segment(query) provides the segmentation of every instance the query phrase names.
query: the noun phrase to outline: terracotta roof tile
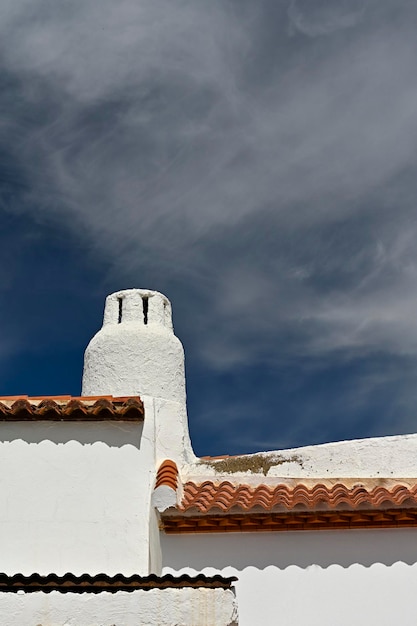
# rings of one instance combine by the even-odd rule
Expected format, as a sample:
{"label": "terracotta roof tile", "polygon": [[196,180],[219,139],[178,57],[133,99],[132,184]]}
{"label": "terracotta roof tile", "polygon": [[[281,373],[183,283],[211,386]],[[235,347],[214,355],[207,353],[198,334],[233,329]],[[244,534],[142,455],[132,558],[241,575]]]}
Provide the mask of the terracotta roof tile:
{"label": "terracotta roof tile", "polygon": [[167,534],[190,533],[265,532],[278,531],[323,530],[340,530],[364,528],[408,528],[417,526],[417,509],[396,509],[355,511],[351,510],[304,511],[270,512],[256,513],[252,511],[247,512],[222,514],[209,513],[197,515],[179,514],[162,516],[161,525]]}
{"label": "terracotta roof tile", "polygon": [[[167,533],[247,532],[297,530],[417,527],[417,479],[371,478],[360,479],[341,479],[336,483],[329,479],[317,480],[307,478],[302,482],[295,479],[277,484],[273,482],[258,484],[233,483],[228,480],[218,481],[211,479],[198,483],[189,481],[181,486],[182,501],[178,506],[172,506],[161,512],[161,528]],[[180,480],[176,464],[170,460],[165,460],[158,470],[156,486],[166,485],[177,491]]]}
{"label": "terracotta roof tile", "polygon": [[157,488],[164,485],[169,487],[174,490],[176,490],[178,485],[178,471],[176,463],[174,461],[166,459],[162,463],[159,468],[157,474],[155,488]]}
{"label": "terracotta roof tile", "polygon": [[194,508],[203,514],[215,508],[226,513],[236,506],[245,512],[258,507],[266,511],[271,511],[277,508],[292,510],[296,508],[315,509],[321,506],[332,509],[344,506],[350,508],[356,508],[363,505],[373,508],[378,508],[382,506],[399,506],[407,503],[417,505],[417,484],[411,487],[403,484],[398,484],[389,489],[382,486],[375,486],[371,490],[359,485],[350,488],[341,482],[330,487],[322,483],[317,484],[310,488],[303,484],[297,484],[294,488],[284,484],[274,486],[260,485],[253,487],[244,484],[234,485],[226,480],[218,484],[211,481],[206,481],[201,484],[187,482],[184,486],[183,498],[179,509],[184,512]]}
{"label": "terracotta roof tile", "polygon": [[101,421],[106,420],[129,421],[141,421],[144,417],[143,403],[139,397],[122,397],[102,396],[88,397],[54,396],[31,397],[25,396],[5,396],[0,398],[0,421]]}

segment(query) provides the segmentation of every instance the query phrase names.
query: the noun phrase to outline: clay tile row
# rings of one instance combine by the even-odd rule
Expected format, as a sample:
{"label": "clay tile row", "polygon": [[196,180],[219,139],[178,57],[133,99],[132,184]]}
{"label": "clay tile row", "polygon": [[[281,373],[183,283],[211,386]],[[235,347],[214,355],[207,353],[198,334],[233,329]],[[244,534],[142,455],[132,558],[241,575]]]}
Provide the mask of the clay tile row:
{"label": "clay tile row", "polygon": [[144,408],[140,397],[114,398],[110,396],[96,397],[78,397],[64,396],[62,397],[54,397],[32,398],[27,397],[11,398],[0,398],[0,421],[33,421],[37,420],[60,421],[102,421],[106,420],[129,421],[142,421],[144,416]]}
{"label": "clay tile row", "polygon": [[340,482],[330,487],[323,484],[317,484],[310,488],[302,484],[291,487],[283,484],[275,486],[260,485],[253,487],[246,485],[234,485],[227,481],[217,484],[210,481],[206,481],[201,484],[187,482],[184,486],[183,498],[180,508],[181,512],[196,509],[204,514],[215,507],[223,512],[227,512],[236,506],[245,512],[259,506],[266,511],[271,511],[277,507],[291,510],[296,507],[311,510],[321,506],[332,509],[340,507],[355,508],[366,505],[371,508],[379,508],[383,506],[415,506],[417,502],[417,484],[412,487],[399,484],[389,489],[381,486],[377,486],[369,490],[362,486],[355,486],[350,488]]}
{"label": "clay tile row", "polygon": [[155,488],[162,486],[167,486],[176,491],[178,484],[178,471],[176,463],[173,461],[167,459],[163,461],[158,470],[156,478]]}

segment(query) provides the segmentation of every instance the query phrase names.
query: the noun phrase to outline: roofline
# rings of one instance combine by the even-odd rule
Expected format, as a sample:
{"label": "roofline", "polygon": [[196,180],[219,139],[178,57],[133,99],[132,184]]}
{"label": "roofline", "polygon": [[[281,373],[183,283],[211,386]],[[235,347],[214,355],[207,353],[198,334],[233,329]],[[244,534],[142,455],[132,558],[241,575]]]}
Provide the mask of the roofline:
{"label": "roofline", "polygon": [[42,396],[38,397],[18,396],[0,397],[0,422],[45,421],[66,421],[70,422],[79,421],[126,421],[132,422],[144,421],[144,405],[139,396],[131,397],[98,396],[86,397],[60,396]]}
{"label": "roofline", "polygon": [[61,576],[55,574],[41,575],[36,573],[26,576],[20,573],[10,576],[4,573],[0,573],[0,592],[17,592],[22,591],[28,593],[41,591],[47,593],[58,591],[62,593],[91,593],[127,591],[158,589],[177,589],[186,587],[193,588],[216,588],[229,589],[237,577],[224,577],[220,575],[208,576],[201,574],[193,576],[186,574],[175,576],[171,574],[160,576],[153,574],[146,576],[135,575],[129,576],[118,574],[112,576],[102,573],[94,575],[87,574],[77,575],[67,573]]}

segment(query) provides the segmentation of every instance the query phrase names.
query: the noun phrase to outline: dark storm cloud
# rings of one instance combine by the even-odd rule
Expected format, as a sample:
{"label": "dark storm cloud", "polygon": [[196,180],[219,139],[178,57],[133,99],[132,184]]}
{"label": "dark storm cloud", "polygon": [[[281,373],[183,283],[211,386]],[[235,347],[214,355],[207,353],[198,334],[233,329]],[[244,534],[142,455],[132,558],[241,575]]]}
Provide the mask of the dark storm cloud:
{"label": "dark storm cloud", "polygon": [[[4,192],[3,211],[19,211],[73,231],[100,257],[114,264],[113,273],[123,281],[129,277],[157,276],[155,286],[174,296],[177,319],[193,319],[181,329],[202,362],[220,370],[262,363],[274,366],[298,359],[319,360],[367,359],[377,351],[400,358],[414,358],[417,346],[417,282],[416,233],[417,81],[415,76],[417,8],[407,1],[346,0],[336,3],[327,0],[257,1],[142,0],[63,2],[4,2],[0,36],[2,72],[6,86],[0,97],[2,115],[1,142],[24,183],[15,202]],[[367,389],[379,386],[369,375]],[[383,380],[396,378],[387,368]]]}

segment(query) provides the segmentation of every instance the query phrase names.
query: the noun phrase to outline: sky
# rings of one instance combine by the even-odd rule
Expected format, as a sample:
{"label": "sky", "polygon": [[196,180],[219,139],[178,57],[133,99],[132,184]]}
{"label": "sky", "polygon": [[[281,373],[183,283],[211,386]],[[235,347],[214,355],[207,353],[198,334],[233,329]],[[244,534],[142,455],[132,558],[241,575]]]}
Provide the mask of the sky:
{"label": "sky", "polygon": [[236,454],[355,438],[417,432],[417,36],[417,4],[409,0],[114,0],[2,0],[0,17],[0,395],[79,395],[84,348],[101,325],[105,295],[122,288],[141,287],[162,291],[172,301],[175,330],[185,346],[190,430],[196,454]]}

